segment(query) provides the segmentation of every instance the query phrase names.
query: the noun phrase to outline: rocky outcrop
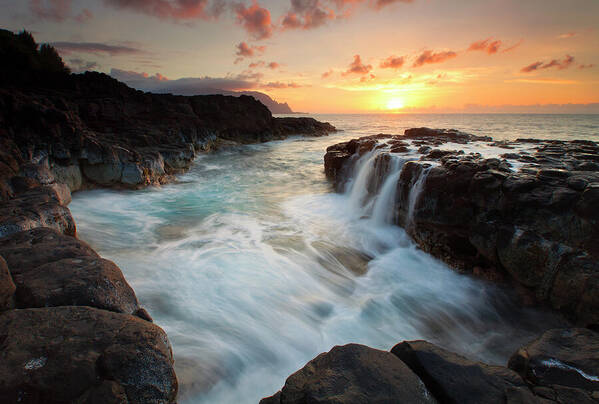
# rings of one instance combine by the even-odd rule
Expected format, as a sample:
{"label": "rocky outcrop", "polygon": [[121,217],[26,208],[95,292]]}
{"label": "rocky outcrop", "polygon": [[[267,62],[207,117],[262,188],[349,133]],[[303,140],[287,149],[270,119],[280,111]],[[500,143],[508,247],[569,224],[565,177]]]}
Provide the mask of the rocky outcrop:
{"label": "rocky outcrop", "polygon": [[588,329],[561,329],[548,331],[537,340],[522,348],[510,359],[509,367],[489,365],[473,361],[425,341],[405,341],[396,345],[389,353],[354,344],[333,348],[330,352],[321,354],[287,379],[284,387],[275,395],[262,400],[261,404],[310,403],[415,403],[420,402],[458,404],[519,404],[578,403],[591,404],[599,402],[599,367],[597,360],[599,334]]}
{"label": "rocky outcrop", "polygon": [[14,308],[14,298],[16,287],[14,283],[5,261],[0,255],[0,312],[9,309]]}
{"label": "rocky outcrop", "polygon": [[87,307],[52,307],[46,308],[7,311],[0,316],[0,401],[7,403],[25,402],[32,403],[100,402],[109,403],[171,403],[176,400],[177,382],[173,368],[173,356],[165,332],[157,326],[133,316]]}
{"label": "rocky outcrop", "polygon": [[427,403],[436,403],[424,385],[412,371],[400,360],[391,353],[356,344],[335,347],[329,352],[320,355],[311,361],[303,368],[289,377],[281,391],[274,396],[261,400],[260,404],[349,403],[388,403],[392,402]]}
{"label": "rocky outcrop", "polygon": [[[19,171],[19,163],[46,161],[57,182],[67,184],[72,191],[98,186],[135,188],[167,181],[172,175],[187,169],[198,152],[216,147],[222,142],[252,143],[278,139],[297,134],[320,136],[336,130],[331,125],[319,122],[311,118],[274,118],[265,106],[248,95],[239,97],[216,95],[191,97],[145,93],[130,88],[104,74],[88,72],[81,75],[70,75],[59,88],[39,89],[0,89],[0,140],[6,145],[7,153],[0,153],[0,162],[15,173]],[[7,174],[2,184],[2,194],[11,195],[15,189]]]}
{"label": "rocky outcrop", "polygon": [[[325,156],[325,172],[340,190],[350,176],[354,175],[361,156],[373,157],[374,165],[367,187],[371,195],[375,195],[389,174],[390,158],[401,159],[403,163],[397,184],[396,202],[390,208],[395,222],[404,227],[422,249],[444,260],[454,268],[495,280],[512,280],[529,300],[550,305],[584,326],[599,325],[599,216],[593,207],[599,204],[599,145],[590,141],[547,141],[524,139],[516,141],[493,142],[490,138],[473,136],[462,132],[421,128],[406,131],[405,136],[380,135],[361,138],[329,147]],[[479,153],[462,151],[465,145],[493,150],[499,157],[488,158]]]}
{"label": "rocky outcrop", "polygon": [[[579,389],[591,394],[599,395],[599,334],[587,329],[557,329],[547,331],[537,339],[520,349],[510,358],[509,367],[516,371],[531,384],[539,387],[540,391],[546,391],[543,389],[554,389],[554,386],[561,386],[570,389]],[[558,390],[555,395],[560,395]]]}

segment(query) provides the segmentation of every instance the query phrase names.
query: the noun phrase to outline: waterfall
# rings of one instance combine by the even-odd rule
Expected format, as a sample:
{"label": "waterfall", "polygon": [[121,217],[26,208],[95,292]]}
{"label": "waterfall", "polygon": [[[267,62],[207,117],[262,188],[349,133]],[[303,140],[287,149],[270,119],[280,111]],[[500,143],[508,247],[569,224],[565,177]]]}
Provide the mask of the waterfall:
{"label": "waterfall", "polygon": [[396,194],[398,182],[401,172],[405,160],[390,155],[391,159],[390,169],[374,205],[372,216],[374,223],[379,224],[393,223],[395,218],[395,210]]}
{"label": "waterfall", "polygon": [[378,151],[373,150],[360,158],[356,163],[354,171],[357,175],[356,180],[348,184],[349,202],[351,207],[356,210],[362,210],[366,202],[368,195],[368,184],[372,177],[375,165],[375,161],[378,155]]}
{"label": "waterfall", "polygon": [[412,186],[410,190],[408,201],[408,209],[407,216],[405,222],[405,227],[406,229],[413,224],[415,208],[419,197],[422,192],[424,183],[428,174],[430,167],[423,167],[418,176],[418,177]]}

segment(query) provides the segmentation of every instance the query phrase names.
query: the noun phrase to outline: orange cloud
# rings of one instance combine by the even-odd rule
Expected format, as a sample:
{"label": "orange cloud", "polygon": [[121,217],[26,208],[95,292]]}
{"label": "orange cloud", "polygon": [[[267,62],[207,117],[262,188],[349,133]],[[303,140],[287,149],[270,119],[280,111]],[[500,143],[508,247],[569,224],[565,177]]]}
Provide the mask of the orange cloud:
{"label": "orange cloud", "polygon": [[327,71],[323,73],[322,72],[321,78],[324,79],[328,78],[335,72],[331,69]]}
{"label": "orange cloud", "polygon": [[256,0],[253,0],[252,4],[248,9],[242,4],[236,4],[234,8],[237,18],[237,22],[244,27],[244,28],[254,39],[259,40],[271,37],[273,32],[273,27],[271,21],[271,15],[269,10],[260,6]]}
{"label": "orange cloud", "polygon": [[457,53],[453,51],[449,51],[439,52],[435,53],[429,50],[425,50],[413,63],[413,67],[419,67],[428,64],[440,63],[451,59],[457,57]]}
{"label": "orange cloud", "polygon": [[380,67],[383,68],[389,68],[398,69],[402,67],[404,65],[405,61],[405,57],[393,56],[389,56],[389,57],[380,63]]}
{"label": "orange cloud", "polygon": [[266,46],[251,46],[246,43],[247,42],[242,42],[235,46],[237,47],[236,55],[242,58],[247,57],[252,57],[258,54],[262,54],[266,50]]}
{"label": "orange cloud", "polygon": [[372,65],[366,65],[362,63],[360,55],[355,55],[353,61],[350,65],[347,71],[343,72],[342,75],[345,76],[351,74],[356,74],[365,75],[369,73],[372,69]]}
{"label": "orange cloud", "polygon": [[271,62],[266,66],[269,68],[274,70],[275,69],[279,68],[280,66],[280,64],[276,62]]}

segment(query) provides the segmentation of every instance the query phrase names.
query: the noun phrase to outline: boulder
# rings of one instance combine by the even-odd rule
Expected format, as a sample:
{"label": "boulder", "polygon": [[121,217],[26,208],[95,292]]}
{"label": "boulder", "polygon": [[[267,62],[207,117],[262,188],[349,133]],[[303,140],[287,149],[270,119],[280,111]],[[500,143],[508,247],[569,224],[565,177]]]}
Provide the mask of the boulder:
{"label": "boulder", "polygon": [[87,244],[73,237],[65,235],[49,228],[36,228],[34,229],[16,233],[0,239],[0,253],[6,261],[13,276],[19,275],[42,265],[69,258],[75,258],[88,257],[99,258],[96,252]]}
{"label": "boulder", "polygon": [[335,403],[339,404],[344,403],[432,403],[436,402],[416,375],[400,360],[390,353],[355,344],[337,346],[327,353],[322,353],[288,378],[280,393],[268,398],[261,400],[262,404],[272,404]]}
{"label": "boulder", "polygon": [[573,329],[555,329],[547,331],[537,339],[520,349],[510,358],[508,366],[517,372],[530,383],[537,386],[551,387],[556,386],[586,390],[589,394],[599,391],[599,333],[583,328],[575,328]]}
{"label": "boulder", "polygon": [[134,292],[125,279],[121,271],[113,262],[93,256],[82,256],[75,258],[66,258],[21,271],[13,277],[17,287],[16,298],[16,304],[18,308],[28,308],[62,306],[88,306],[128,314],[134,314],[140,309]]}
{"label": "boulder", "polygon": [[494,366],[472,361],[425,341],[404,341],[393,348],[391,352],[404,362],[424,383],[428,389],[439,402],[461,404],[475,404],[517,402],[523,397],[530,400],[522,402],[534,402],[534,397],[524,381],[516,372],[501,366]]}
{"label": "boulder", "polygon": [[172,351],[164,331],[155,325],[133,316],[87,307],[53,307],[45,308],[7,311],[0,316],[0,402],[53,403],[77,402],[98,403],[175,403],[177,391],[177,382],[173,366]]}
{"label": "boulder", "polygon": [[63,184],[54,184],[47,186],[43,186],[34,188],[4,203],[0,210],[0,238],[14,233],[39,227],[45,227],[52,228],[67,235],[75,235],[76,229],[74,220],[70,212],[66,207],[70,200],[70,192],[67,186]]}
{"label": "boulder", "polygon": [[9,309],[14,308],[14,297],[16,288],[10,273],[7,265],[4,259],[0,255],[0,312]]}

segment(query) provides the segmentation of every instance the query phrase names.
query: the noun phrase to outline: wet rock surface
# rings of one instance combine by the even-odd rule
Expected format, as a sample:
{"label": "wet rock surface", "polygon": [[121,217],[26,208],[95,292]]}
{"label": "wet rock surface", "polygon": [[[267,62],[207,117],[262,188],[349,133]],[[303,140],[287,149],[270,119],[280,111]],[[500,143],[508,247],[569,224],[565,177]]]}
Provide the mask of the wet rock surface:
{"label": "wet rock surface", "polygon": [[177,390],[177,381],[172,367],[173,361],[172,352],[165,333],[159,327],[133,316],[87,307],[54,307],[11,311],[0,314],[0,402],[48,403],[89,402],[170,403],[175,401]]}
{"label": "wet rock surface", "polygon": [[[379,135],[356,139],[329,147],[325,156],[325,172],[339,190],[343,189],[344,183],[355,174],[353,170],[362,156],[377,154],[367,187],[371,194],[380,188],[389,172],[391,158],[403,159],[403,164],[397,185],[397,195],[392,214],[396,223],[404,227],[421,248],[446,262],[455,269],[494,280],[514,282],[528,301],[549,305],[565,314],[580,325],[591,326],[599,324],[599,215],[599,145],[591,141],[568,141],[522,139],[515,141],[497,141],[452,130],[418,128],[406,130],[405,136]],[[475,151],[463,151],[494,148],[497,157],[489,158]]]}
{"label": "wet rock surface", "polygon": [[409,368],[400,360],[390,353],[355,344],[334,347],[330,352],[320,355],[311,361],[303,368],[289,377],[281,391],[274,396],[261,400],[261,404],[346,403],[383,403],[398,402],[421,403],[436,403],[423,384]]}
{"label": "wet rock surface", "polygon": [[[321,354],[288,378],[282,390],[270,397],[262,399],[260,404],[309,403],[401,403],[432,402],[456,404],[496,404],[598,403],[599,397],[599,380],[595,380],[599,367],[597,363],[597,343],[599,334],[589,329],[558,329],[547,331],[538,339],[523,347],[509,360],[509,367],[493,366],[473,361],[425,341],[405,341],[398,344],[389,352],[380,351],[365,346],[352,344],[333,348],[330,352]],[[390,360],[388,355],[394,356],[398,361]],[[563,364],[556,368],[555,363]]]}

